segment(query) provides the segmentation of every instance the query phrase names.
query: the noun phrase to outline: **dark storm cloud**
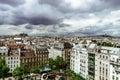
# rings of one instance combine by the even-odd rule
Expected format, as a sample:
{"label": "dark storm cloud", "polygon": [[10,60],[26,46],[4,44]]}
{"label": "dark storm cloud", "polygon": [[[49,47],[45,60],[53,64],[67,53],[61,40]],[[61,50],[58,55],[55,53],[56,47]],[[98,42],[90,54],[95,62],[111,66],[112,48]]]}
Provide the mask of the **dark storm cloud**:
{"label": "dark storm cloud", "polygon": [[28,24],[24,26],[25,29],[30,30],[40,30],[49,32],[54,33],[55,33],[59,30],[64,30],[65,31],[64,27],[65,28],[66,27],[70,27],[70,25],[66,24],[62,24],[64,23],[60,24],[57,24],[49,26],[50,25],[36,25]]}
{"label": "dark storm cloud", "polygon": [[59,27],[70,27],[70,25],[68,24],[61,23],[63,24],[59,24]]}
{"label": "dark storm cloud", "polygon": [[17,6],[22,4],[26,1],[24,0],[0,0],[0,4],[6,4],[12,6]]}
{"label": "dark storm cloud", "polygon": [[[27,2],[27,4],[31,4],[33,3],[28,3],[31,1],[24,2],[27,0],[1,0],[0,3],[3,4],[7,4],[12,6],[16,6],[16,7],[12,7],[15,9],[10,9],[8,7],[4,6],[1,6],[0,10],[4,12],[4,10],[9,10],[12,14],[13,15],[9,15],[9,17],[4,14],[1,15],[5,20],[4,22],[0,20],[0,23],[3,24],[9,24],[18,25],[28,23],[37,25],[40,24],[46,25],[57,24],[61,23],[65,18],[69,18],[71,17],[75,18],[73,16],[77,14],[86,14],[85,16],[87,16],[86,11],[88,13],[90,13],[96,11],[100,11],[107,7],[108,3],[112,3],[113,1],[111,0],[111,2],[107,0],[103,0],[91,3],[85,6],[88,8],[84,8],[84,4],[82,8],[81,7],[81,6],[75,9],[70,6],[70,3],[66,3],[65,0],[35,0],[36,4],[35,2],[34,6],[29,5],[25,6],[24,6]],[[120,2],[119,0],[115,0],[114,3],[115,4],[119,3]],[[18,6],[18,8],[17,5],[20,5],[21,7]],[[10,19],[8,20],[6,21],[6,19]],[[102,5],[105,4],[107,5]],[[39,13],[41,14],[36,14]],[[62,15],[62,19],[61,17]],[[82,17],[81,15],[80,17]],[[105,2],[107,3],[104,3]],[[27,7],[29,8],[26,8]]]}
{"label": "dark storm cloud", "polygon": [[101,0],[107,2],[114,6],[120,6],[120,0]]}
{"label": "dark storm cloud", "polygon": [[30,19],[27,20],[32,24],[38,25],[39,24],[49,25],[53,24],[57,24],[62,20],[58,19],[59,20],[53,19],[42,17],[38,18],[34,18]]}
{"label": "dark storm cloud", "polygon": [[[25,5],[21,4],[24,2],[22,1],[14,0],[10,2],[10,0],[5,0],[7,1],[0,1],[0,2],[2,5],[0,8],[0,12],[2,13],[6,13],[5,11],[9,10],[8,15],[4,14],[1,14],[0,17],[1,21],[0,19],[0,23],[2,24],[6,24],[17,25],[25,24],[28,23],[36,25],[40,24],[41,26],[41,24],[45,25],[58,24],[64,19],[62,17],[61,19],[62,13],[54,7],[48,4],[47,5],[45,4],[40,4],[39,5],[38,0],[36,0],[36,3],[28,3],[29,1],[24,4]],[[12,8],[7,7],[7,5],[3,5],[6,4],[13,6],[16,6],[16,7]],[[21,6],[19,7],[17,7],[18,4],[19,5]],[[9,15],[10,12],[13,15]],[[5,18],[4,19],[3,21],[1,18]],[[28,5],[28,4],[32,4],[33,5]],[[3,2],[4,4],[2,4]],[[7,19],[9,20],[6,20]]]}
{"label": "dark storm cloud", "polygon": [[19,17],[16,17],[16,19],[14,23],[12,24],[16,25],[28,23],[36,25],[42,24],[45,25],[57,24],[62,20],[60,19],[51,19],[46,17],[40,16],[32,18]]}

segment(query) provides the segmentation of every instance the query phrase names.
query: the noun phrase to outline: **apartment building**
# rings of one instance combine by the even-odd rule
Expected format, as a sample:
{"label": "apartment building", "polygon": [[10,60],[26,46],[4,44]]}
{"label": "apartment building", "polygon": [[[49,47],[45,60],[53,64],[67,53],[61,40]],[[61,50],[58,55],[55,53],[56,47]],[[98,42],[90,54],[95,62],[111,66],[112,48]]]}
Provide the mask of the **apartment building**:
{"label": "apartment building", "polygon": [[111,51],[109,47],[103,47],[103,46],[99,48],[98,55],[98,60],[96,61],[97,65],[97,69],[96,73],[99,73],[95,76],[97,76],[97,80],[110,80],[110,69],[109,71],[110,67],[109,65],[110,63],[109,59],[110,61],[110,51]]}
{"label": "apartment building", "polygon": [[87,53],[86,45],[82,44],[76,44],[78,45],[74,45],[73,50],[72,54],[71,52],[70,63],[70,69],[73,70],[73,71],[81,76],[85,79],[87,79],[88,75],[88,51]]}
{"label": "apartment building", "polygon": [[5,40],[0,40],[0,46],[5,46]]}
{"label": "apartment building", "polygon": [[8,56],[8,47],[4,46],[0,47],[0,58],[5,59],[6,56]]}
{"label": "apartment building", "polygon": [[[73,50],[70,56],[70,69],[76,73],[79,74],[80,72],[80,53],[82,45],[74,45],[73,48]],[[76,65],[76,63],[77,63],[77,64]]]}
{"label": "apartment building", "polygon": [[85,79],[89,78],[88,77],[88,52],[86,48],[85,49],[85,45],[84,44],[82,50],[81,48],[80,57],[80,75]]}
{"label": "apartment building", "polygon": [[70,43],[66,42],[59,42],[59,43],[49,48],[51,49],[49,49],[50,55],[49,54],[50,58],[53,58],[54,59],[58,56],[63,57],[63,58],[69,66],[70,62],[70,56],[72,49],[72,45]]}
{"label": "apartment building", "polygon": [[20,64],[23,65],[21,64],[27,63],[28,64],[28,68],[36,67],[40,67],[39,66],[44,64],[48,64],[49,59],[48,58],[49,53],[47,49],[48,48],[37,46],[36,45],[35,50],[27,49],[21,49],[20,58]]}
{"label": "apartment building", "polygon": [[36,46],[36,48],[35,53],[36,51],[35,55],[36,53],[36,57],[39,61],[41,66],[43,64],[48,64],[49,58],[49,52],[47,48],[47,47],[40,46]]}
{"label": "apartment building", "polygon": [[[84,48],[82,44],[78,44],[73,47],[73,51],[71,55],[70,65],[70,69],[74,71],[75,73],[79,74],[84,78],[90,80],[120,80],[120,48],[115,47],[103,46],[98,46],[98,45],[94,43],[90,43],[88,46],[87,44]],[[86,74],[85,72],[84,70],[86,70]],[[84,67],[88,66],[87,67],[87,68]]]}
{"label": "apartment building", "polygon": [[37,47],[32,47],[32,45],[26,44],[22,44],[24,43],[20,44],[14,43],[14,40],[12,43],[8,43],[6,48],[5,46],[0,47],[0,58],[5,59],[7,64],[7,65],[10,69],[9,73],[12,73],[17,66],[21,66],[22,64],[26,63],[28,64],[28,68],[37,67],[44,64],[48,64],[49,58],[48,54],[49,55],[48,49],[45,47],[35,46]]}
{"label": "apartment building", "polygon": [[91,43],[90,45],[89,43],[88,50],[88,79],[91,80],[97,80],[97,76],[95,75],[99,74],[95,72],[97,72],[97,62],[96,62],[98,58],[97,53],[98,49],[97,44]]}
{"label": "apartment building", "polygon": [[20,53],[20,49],[18,48],[10,48],[8,52],[8,56],[6,58],[6,62],[7,64],[10,69],[9,73],[12,73],[17,66],[20,66],[20,55],[19,57]]}
{"label": "apartment building", "polygon": [[10,73],[18,66],[20,66],[19,55],[19,50],[16,48],[10,48],[3,46],[4,47],[0,47],[0,58],[5,59],[7,64],[7,65],[10,69],[9,73]]}
{"label": "apartment building", "polygon": [[112,51],[110,57],[110,79],[108,80],[120,80],[120,48],[116,48],[112,49]]}

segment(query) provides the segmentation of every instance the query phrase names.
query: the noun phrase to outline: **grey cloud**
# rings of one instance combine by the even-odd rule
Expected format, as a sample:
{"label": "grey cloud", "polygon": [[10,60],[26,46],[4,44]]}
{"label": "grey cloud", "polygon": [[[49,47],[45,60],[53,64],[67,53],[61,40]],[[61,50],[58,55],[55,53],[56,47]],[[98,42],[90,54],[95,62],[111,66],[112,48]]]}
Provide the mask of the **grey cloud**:
{"label": "grey cloud", "polygon": [[7,11],[13,9],[11,6],[7,5],[5,5],[1,4],[0,7],[0,11]]}
{"label": "grey cloud", "polygon": [[111,5],[116,6],[120,6],[120,0],[102,0],[104,1],[111,4]]}
{"label": "grey cloud", "polygon": [[59,24],[59,27],[69,27],[71,25],[67,24],[61,23],[63,24]]}
{"label": "grey cloud", "polygon": [[9,5],[15,7],[13,6],[17,6],[22,4],[26,1],[24,0],[0,0],[0,4],[4,4]]}
{"label": "grey cloud", "polygon": [[[3,24],[9,24],[18,25],[28,23],[38,25],[38,24],[42,25],[40,24],[47,25],[58,24],[62,22],[65,18],[68,18],[73,17],[73,19],[75,15],[80,14],[81,14],[78,18],[87,16],[86,12],[87,13],[94,13],[94,12],[103,10],[105,8],[109,8],[108,3],[103,3],[106,1],[100,1],[100,0],[96,2],[91,3],[89,4],[88,2],[87,8],[81,7],[83,8],[79,7],[76,9],[72,9],[74,8],[70,7],[70,4],[64,2],[66,1],[62,0],[35,0],[38,1],[34,6],[26,6],[30,8],[25,8],[27,7],[22,4],[25,4],[25,0],[11,0],[13,1],[7,0],[1,0],[0,3],[7,4],[15,6],[14,9],[10,9],[8,7],[1,6],[0,11],[4,12],[4,10],[8,10],[8,8],[9,10],[8,14],[10,11],[12,15],[7,15],[10,17],[8,17],[3,14],[0,16],[3,17],[5,19],[9,19],[4,21],[4,22],[0,20],[0,23]],[[18,5],[20,5],[20,6],[16,6]],[[117,3],[116,0],[115,2]],[[82,15],[85,14],[84,16]]]}
{"label": "grey cloud", "polygon": [[119,34],[117,33],[118,34],[114,34],[115,32],[119,32],[120,29],[119,26],[114,25],[111,23],[107,23],[102,26],[96,25],[97,26],[92,25],[94,26],[86,26],[82,28],[80,28],[80,29],[73,32],[72,34],[78,34],[91,35],[91,36],[95,35],[99,35],[106,34],[114,36],[119,36]]}
{"label": "grey cloud", "polygon": [[39,2],[40,6],[42,4],[47,4],[58,9],[60,11],[64,13],[67,13],[72,11],[70,7],[70,4],[64,2],[66,1],[63,0],[40,0]]}
{"label": "grey cloud", "polygon": [[35,28],[31,25],[27,25],[26,24],[25,29],[32,30]]}
{"label": "grey cloud", "polygon": [[[87,2],[86,8],[84,7],[79,7],[75,9],[71,7],[69,3],[65,3],[65,1],[63,0],[36,0],[34,1],[38,2],[33,5],[24,5],[26,4],[26,0],[0,0],[0,25],[7,24],[13,25],[16,27],[11,27],[11,30],[18,30],[19,28],[24,31],[25,30],[28,32],[34,30],[39,31],[36,33],[44,34],[51,35],[58,34],[62,35],[62,34],[66,35],[73,34],[78,34],[93,35],[107,32],[110,33],[111,29],[118,29],[118,27],[111,23],[103,23],[104,21],[104,17],[111,11],[115,11],[113,10],[119,9],[120,5],[119,6],[120,2],[119,0],[97,0],[99,1],[93,0],[93,2],[91,3]],[[90,13],[94,14],[99,18],[101,19],[96,23],[100,24],[104,24],[101,26],[98,25],[94,26],[95,25],[88,26],[84,26],[78,30],[72,31],[70,31],[66,29],[71,28],[71,25],[62,22],[66,19],[75,20],[82,20],[91,18],[89,16]],[[21,28],[25,28],[23,29],[21,29],[19,25],[23,25],[24,24],[29,24]],[[117,21],[119,22],[120,20],[118,19]],[[43,30],[43,33],[39,33],[42,32]],[[34,31],[33,33],[30,34],[34,34]],[[82,26],[81,23],[80,26]],[[109,25],[109,29],[108,27]]]}
{"label": "grey cloud", "polygon": [[16,17],[16,18],[13,24],[16,25],[28,23],[36,25],[42,24],[45,25],[57,24],[62,20],[60,19],[51,19],[46,17],[38,16],[39,17],[30,18],[20,17]]}
{"label": "grey cloud", "polygon": [[[21,6],[16,8],[13,10],[12,11],[14,15],[15,16],[11,16],[14,18],[13,23],[10,24],[17,25],[28,23],[36,25],[42,24],[45,25],[58,24],[63,20],[62,16],[63,18],[63,14],[54,7],[53,7],[49,5],[44,4],[42,5],[38,5],[36,2],[35,6],[31,6],[30,9],[25,7],[26,6]],[[7,21],[5,22],[8,24],[9,24]]]}

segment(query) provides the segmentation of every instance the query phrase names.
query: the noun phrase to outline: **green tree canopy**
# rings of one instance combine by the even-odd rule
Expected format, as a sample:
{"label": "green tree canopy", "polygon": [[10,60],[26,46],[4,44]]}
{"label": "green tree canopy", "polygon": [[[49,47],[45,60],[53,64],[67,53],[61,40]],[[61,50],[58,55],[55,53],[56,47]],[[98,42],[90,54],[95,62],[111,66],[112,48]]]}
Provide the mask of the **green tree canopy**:
{"label": "green tree canopy", "polygon": [[55,60],[51,59],[49,61],[49,67],[51,67],[53,69],[61,69],[65,68],[66,64],[62,57],[58,56],[57,56]]}
{"label": "green tree canopy", "polygon": [[53,69],[56,68],[54,66],[56,65],[55,60],[51,59],[49,59],[49,67]]}
{"label": "green tree canopy", "polygon": [[39,67],[32,67],[30,70],[31,73],[38,73],[40,69]]}
{"label": "green tree canopy", "polygon": [[4,80],[4,79],[7,75],[9,71],[9,68],[8,68],[4,59],[0,59],[0,78],[2,78]]}
{"label": "green tree canopy", "polygon": [[22,72],[22,68],[21,67],[17,67],[13,72],[12,74],[13,76],[14,77],[19,80],[23,79],[22,78],[23,73]]}
{"label": "green tree canopy", "polygon": [[66,64],[62,57],[57,56],[57,58],[55,60],[56,65],[60,70],[60,68],[64,68]]}
{"label": "green tree canopy", "polygon": [[14,77],[19,80],[20,80],[24,77],[29,74],[29,71],[27,67],[27,63],[23,64],[22,66],[18,67],[14,70],[12,74],[13,76]]}
{"label": "green tree canopy", "polygon": [[112,47],[116,47],[116,44],[113,44],[109,42],[98,42],[97,44],[100,46],[107,46]]}

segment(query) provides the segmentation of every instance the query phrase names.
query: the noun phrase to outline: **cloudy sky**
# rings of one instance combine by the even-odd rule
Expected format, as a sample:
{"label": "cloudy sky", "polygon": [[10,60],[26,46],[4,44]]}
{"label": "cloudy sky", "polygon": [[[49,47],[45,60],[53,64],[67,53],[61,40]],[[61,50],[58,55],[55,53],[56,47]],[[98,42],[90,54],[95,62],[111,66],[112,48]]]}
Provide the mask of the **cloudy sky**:
{"label": "cloudy sky", "polygon": [[30,35],[77,35],[81,36],[86,35],[97,35],[106,34],[110,35],[119,36],[120,34],[120,0],[0,0],[0,35],[9,35],[17,34],[22,32],[27,33]]}

